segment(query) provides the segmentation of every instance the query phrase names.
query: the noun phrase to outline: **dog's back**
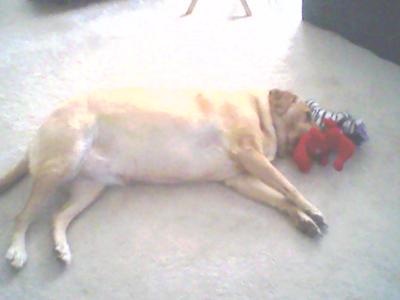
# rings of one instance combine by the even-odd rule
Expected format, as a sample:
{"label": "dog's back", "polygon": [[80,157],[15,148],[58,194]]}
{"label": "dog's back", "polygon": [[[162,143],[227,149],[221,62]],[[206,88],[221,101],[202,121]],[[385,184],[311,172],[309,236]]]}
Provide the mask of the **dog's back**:
{"label": "dog's back", "polygon": [[82,175],[91,177],[105,184],[124,184],[132,181],[161,182],[195,181],[200,180],[219,181],[237,175],[239,171],[230,157],[230,152],[240,138],[247,135],[259,148],[263,147],[263,135],[259,128],[259,121],[253,100],[248,93],[228,93],[220,92],[200,93],[191,91],[154,90],[136,89],[122,89],[91,94],[87,97],[69,102],[54,112],[39,130],[30,152],[31,173],[40,174],[50,168],[62,168],[66,178]]}

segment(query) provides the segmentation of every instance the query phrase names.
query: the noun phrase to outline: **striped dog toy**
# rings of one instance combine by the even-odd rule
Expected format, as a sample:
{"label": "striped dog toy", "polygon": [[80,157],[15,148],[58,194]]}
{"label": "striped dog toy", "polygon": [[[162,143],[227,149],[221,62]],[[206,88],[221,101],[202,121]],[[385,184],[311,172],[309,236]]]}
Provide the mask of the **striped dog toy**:
{"label": "striped dog toy", "polygon": [[334,112],[326,110],[320,107],[318,103],[312,100],[309,100],[305,102],[310,109],[313,121],[321,128],[324,128],[323,121],[326,119],[331,119],[336,122],[346,136],[348,136],[354,143],[359,146],[363,143],[369,139],[364,122],[360,119],[354,119],[349,113],[341,112]]}

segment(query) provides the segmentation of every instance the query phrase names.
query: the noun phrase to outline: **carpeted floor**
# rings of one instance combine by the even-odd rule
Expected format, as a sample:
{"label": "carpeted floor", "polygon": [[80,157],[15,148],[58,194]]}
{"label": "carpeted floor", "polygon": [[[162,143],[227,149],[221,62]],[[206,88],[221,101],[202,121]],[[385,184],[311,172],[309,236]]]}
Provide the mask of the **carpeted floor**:
{"label": "carpeted floor", "polygon": [[[189,1],[72,1],[67,5],[59,5],[43,0],[0,1],[0,170],[2,175],[20,157],[35,129],[58,102],[72,95],[98,88],[121,86],[213,87],[218,88],[289,88],[304,97],[316,99],[327,108],[350,111],[365,120],[371,138],[339,174],[330,167],[314,167],[309,175],[300,174],[290,161],[276,161],[280,168],[305,195],[323,211],[330,226],[327,234],[320,241],[312,240],[298,232],[286,218],[270,208],[248,200],[217,184],[195,184],[175,186],[133,186],[129,188],[112,188],[73,224],[69,233],[73,256],[72,265],[65,269],[56,259],[52,249],[48,213],[31,229],[28,241],[29,264],[22,271],[14,272],[3,258],[0,263],[0,300],[71,299],[360,299],[400,299],[400,155],[400,67],[381,59],[333,34],[299,22],[299,7],[286,6],[279,1],[248,0],[254,14],[253,18],[229,20],[229,16],[242,14],[239,1],[217,1],[199,1],[192,17],[180,18]],[[13,219],[23,206],[30,188],[30,181],[26,180],[11,191],[0,196],[0,252],[5,253],[11,238]],[[60,194],[48,210],[53,211],[63,198]]]}

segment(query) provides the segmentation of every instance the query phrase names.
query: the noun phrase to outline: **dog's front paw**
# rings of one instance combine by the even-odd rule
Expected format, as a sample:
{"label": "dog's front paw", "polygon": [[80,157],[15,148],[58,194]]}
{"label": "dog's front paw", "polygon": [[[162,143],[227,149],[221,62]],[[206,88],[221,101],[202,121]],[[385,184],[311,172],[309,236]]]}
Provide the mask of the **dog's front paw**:
{"label": "dog's front paw", "polygon": [[67,265],[71,263],[72,257],[70,249],[68,244],[67,243],[59,242],[57,244],[56,242],[55,248],[54,248],[58,258]]}
{"label": "dog's front paw", "polygon": [[297,212],[294,217],[294,221],[299,230],[311,237],[316,237],[321,235],[322,234],[320,229],[316,223],[306,214],[301,211],[297,211]]}
{"label": "dog's front paw", "polygon": [[17,245],[11,245],[6,254],[6,258],[14,268],[19,269],[23,267],[27,260],[27,254],[25,248],[25,247]]}
{"label": "dog's front paw", "polygon": [[318,225],[321,230],[326,230],[328,227],[324,219],[324,217],[320,211],[309,211],[311,212],[307,212],[308,216]]}

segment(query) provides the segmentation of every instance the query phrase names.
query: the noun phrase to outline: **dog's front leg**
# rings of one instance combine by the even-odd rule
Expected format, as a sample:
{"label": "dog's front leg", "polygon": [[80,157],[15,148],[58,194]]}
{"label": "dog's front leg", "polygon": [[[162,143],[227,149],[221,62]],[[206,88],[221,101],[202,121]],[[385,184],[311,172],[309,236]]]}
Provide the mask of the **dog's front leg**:
{"label": "dog's front leg", "polygon": [[321,227],[326,226],[322,213],[316,207],[306,200],[302,194],[286,179],[284,175],[277,170],[266,157],[257,151],[250,147],[242,147],[235,150],[232,154],[233,158],[248,172],[276,190],[281,193],[290,201],[309,215],[317,225]]}
{"label": "dog's front leg", "polygon": [[224,184],[241,194],[251,199],[267,204],[287,214],[300,230],[308,235],[313,237],[321,234],[320,230],[313,220],[300,209],[287,200],[284,195],[271,188],[255,177],[251,175],[240,175],[240,176],[229,179],[224,182]]}

